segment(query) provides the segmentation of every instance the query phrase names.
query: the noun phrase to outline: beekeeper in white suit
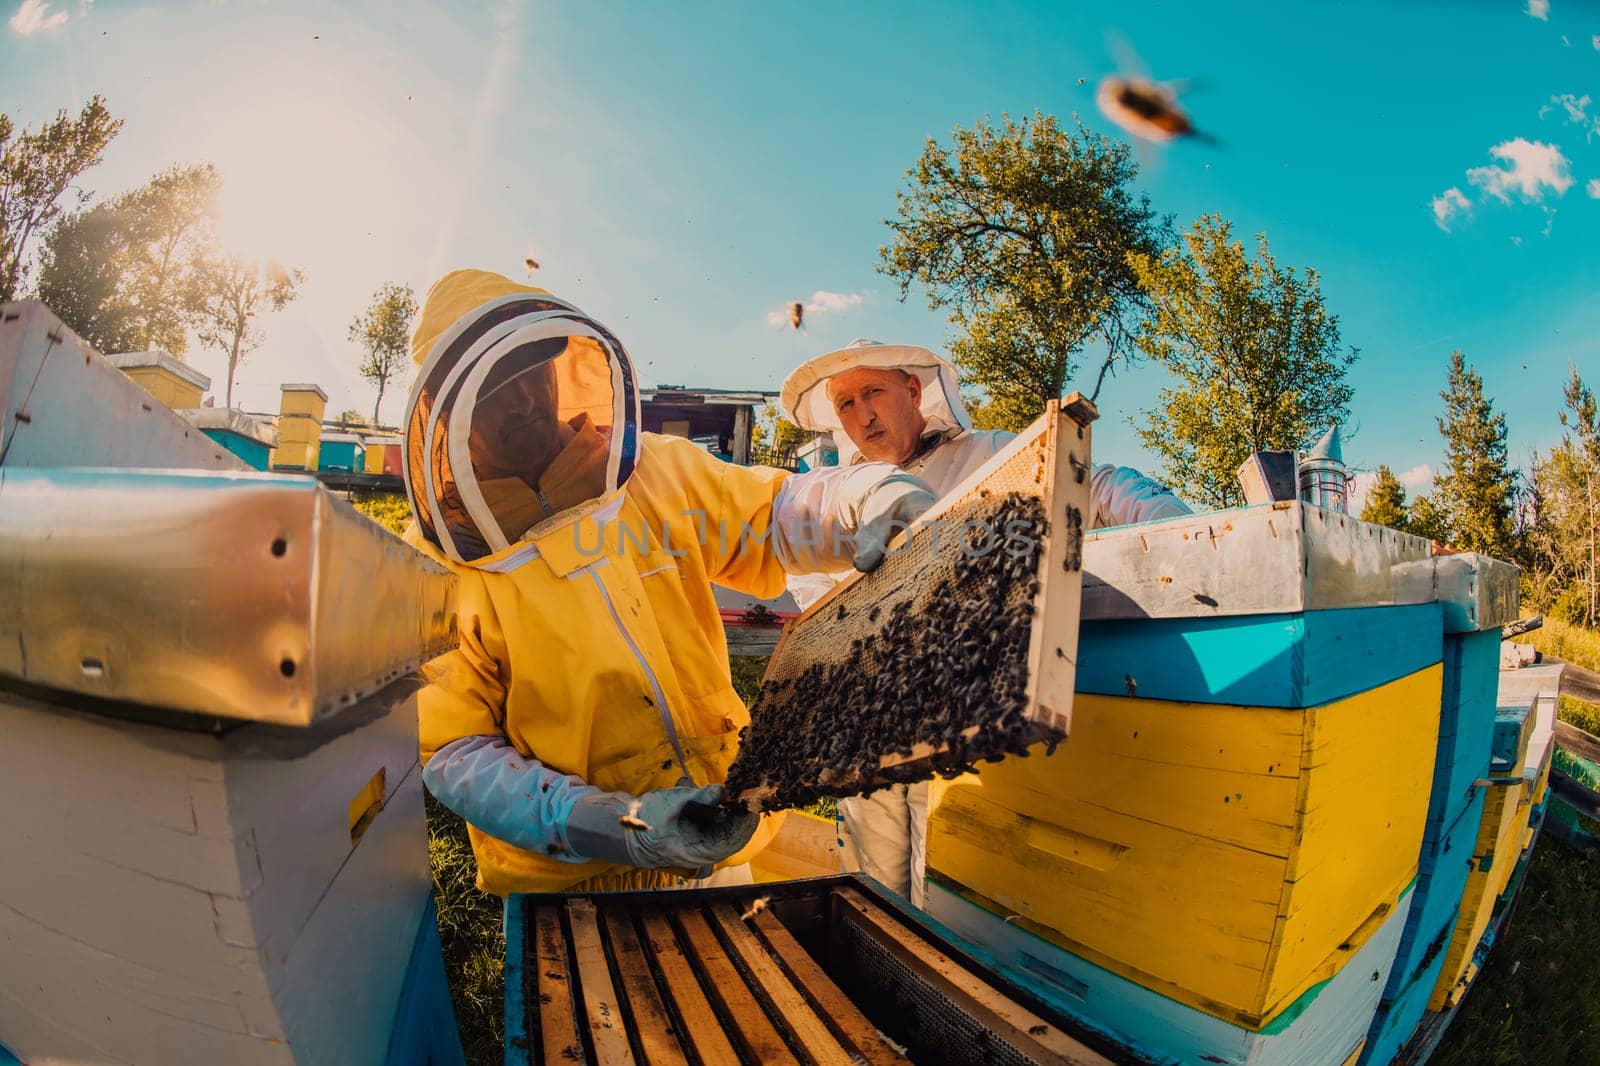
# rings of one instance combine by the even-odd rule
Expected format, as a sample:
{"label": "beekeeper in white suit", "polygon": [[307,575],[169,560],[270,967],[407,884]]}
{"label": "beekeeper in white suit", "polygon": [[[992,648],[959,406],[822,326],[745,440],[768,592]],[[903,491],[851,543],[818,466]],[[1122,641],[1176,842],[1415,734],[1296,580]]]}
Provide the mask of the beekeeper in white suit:
{"label": "beekeeper in white suit", "polygon": [[[794,370],[782,385],[781,404],[785,416],[803,429],[833,434],[842,466],[871,461],[890,462],[927,483],[937,495],[947,493],[1012,440],[1016,434],[997,430],[973,430],[960,395],[955,368],[946,360],[924,348],[859,339],[842,349],[815,357]],[[928,793],[926,784],[890,786],[870,794],[840,801],[839,806],[861,869],[920,908],[924,902],[924,867]],[[1092,472],[1090,528],[1136,523],[1189,514],[1191,509],[1163,486],[1130,468],[1099,464]],[[789,589],[803,609],[825,594],[836,580],[827,575],[791,576]]]}

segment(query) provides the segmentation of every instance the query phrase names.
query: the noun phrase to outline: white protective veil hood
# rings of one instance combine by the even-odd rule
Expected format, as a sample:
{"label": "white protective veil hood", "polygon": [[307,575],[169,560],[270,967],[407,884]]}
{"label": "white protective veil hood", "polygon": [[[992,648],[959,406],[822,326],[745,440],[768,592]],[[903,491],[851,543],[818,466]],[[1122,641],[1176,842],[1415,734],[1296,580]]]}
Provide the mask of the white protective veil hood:
{"label": "white protective veil hood", "polygon": [[954,434],[970,428],[971,421],[960,395],[956,370],[951,363],[928,349],[916,346],[887,344],[868,339],[856,339],[843,348],[810,359],[790,373],[781,387],[780,404],[786,417],[803,429],[833,434],[841,466],[860,461],[860,454],[844,430],[827,393],[826,382],[836,374],[860,368],[897,369],[916,376],[922,384],[921,411],[927,421],[926,433]]}

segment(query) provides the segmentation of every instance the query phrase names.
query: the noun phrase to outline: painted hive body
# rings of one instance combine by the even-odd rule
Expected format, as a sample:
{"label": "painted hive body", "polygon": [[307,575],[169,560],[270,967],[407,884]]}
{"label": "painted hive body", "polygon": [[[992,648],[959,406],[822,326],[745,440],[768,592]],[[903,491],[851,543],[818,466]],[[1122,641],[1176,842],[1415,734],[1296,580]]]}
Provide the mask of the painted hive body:
{"label": "painted hive body", "polygon": [[[1330,979],[1392,917],[1413,879],[1426,813],[1440,693],[1439,649],[1413,643],[1409,654],[1389,659],[1356,651],[1365,634],[1394,626],[1439,632],[1436,605],[1234,620],[1085,624],[1078,649],[1086,686],[1100,675],[1134,678],[1138,696],[1078,693],[1073,736],[1052,756],[1009,761],[945,788],[930,827],[929,866],[938,876],[1042,937],[1105,969],[1250,1032],[1269,1026],[1315,985]],[[1226,645],[1233,661],[1220,673],[1204,665]],[[1154,630],[1148,654],[1138,651],[1137,629]],[[1193,682],[1186,701],[1168,686]]]}
{"label": "painted hive body", "polygon": [[1444,963],[1429,1000],[1429,1010],[1444,1011],[1456,1006],[1478,972],[1514,883],[1514,877],[1531,847],[1547,795],[1550,763],[1553,752],[1554,699],[1512,683],[1502,688],[1500,705],[1497,709],[1490,772],[1485,780],[1486,798],[1475,842],[1472,866],[1461,902],[1460,915],[1446,951]]}
{"label": "painted hive body", "polygon": [[1360,1050],[1412,902],[1409,891],[1332,979],[1312,989],[1271,1024],[1255,1032],[1186,1005],[1100,967],[1007,921],[936,884],[929,885],[928,910],[937,920],[970,943],[981,944],[994,965],[1059,1010],[1147,1061],[1162,1062],[1250,1064],[1287,1063],[1343,1063]]}
{"label": "painted hive body", "polygon": [[318,469],[331,472],[364,473],[367,451],[363,438],[355,433],[322,433]]}
{"label": "painted hive body", "polygon": [[11,814],[0,828],[0,853],[26,858],[0,867],[0,1041],[25,1062],[382,1063],[430,890],[413,699],[380,695],[349,710],[328,727],[296,734],[270,726],[244,726],[222,735],[121,721],[0,692],[0,774],[7,782]]}
{"label": "painted hive body", "polygon": [[1360,1055],[1414,904],[1440,735],[1447,616],[1491,617],[1482,588],[1467,596],[1441,577],[1424,541],[1296,504],[1282,504],[1092,534],[1085,547],[1085,603],[1072,734],[1053,756],[1010,760],[938,790],[929,830],[930,905],[941,920],[976,937],[1011,941],[1017,981],[1062,973],[1063,1009],[1156,1061],[1344,1062]]}
{"label": "painted hive body", "polygon": [[[428,940],[430,887],[414,699],[399,678],[454,641],[454,578],[305,479],[181,470],[0,470],[0,779],[6,781],[10,816],[0,825],[0,1046],[27,1062],[249,1064],[412,1062],[449,1021],[436,940]],[[398,1057],[390,1053],[398,1015],[411,1023]]]}
{"label": "painted hive body", "polygon": [[1444,963],[1444,951],[1455,928],[1470,868],[1485,799],[1480,780],[1487,775],[1495,714],[1495,693],[1499,667],[1500,632],[1496,630],[1444,636],[1444,686],[1436,760],[1415,899],[1362,1061],[1385,1064],[1400,1050],[1422,1019],[1433,986]]}
{"label": "painted hive body", "polygon": [[38,300],[0,304],[0,440],[5,440],[5,467],[176,467],[227,471],[243,469],[245,464],[182,419],[66,327]]}

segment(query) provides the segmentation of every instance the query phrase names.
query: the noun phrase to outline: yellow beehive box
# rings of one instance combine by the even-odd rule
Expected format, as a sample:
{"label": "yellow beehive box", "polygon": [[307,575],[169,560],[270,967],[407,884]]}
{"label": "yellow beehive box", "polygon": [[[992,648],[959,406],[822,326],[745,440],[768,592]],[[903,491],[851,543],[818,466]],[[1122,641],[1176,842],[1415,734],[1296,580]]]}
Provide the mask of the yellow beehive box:
{"label": "yellow beehive box", "polygon": [[1538,702],[1526,703],[1500,709],[1496,719],[1495,751],[1490,778],[1479,783],[1487,792],[1467,885],[1462,900],[1459,920],[1446,951],[1444,964],[1429,1003],[1429,1010],[1438,1011],[1454,1007],[1476,976],[1475,952],[1494,915],[1495,907],[1508,886],[1518,859],[1532,839],[1531,816],[1547,787],[1552,750],[1546,742],[1535,755],[1529,746],[1539,728]]}
{"label": "yellow beehive box", "polygon": [[291,468],[315,471],[320,466],[321,425],[327,399],[326,393],[317,384],[289,383],[281,386],[282,393],[278,426],[279,442],[269,461],[273,468]]}
{"label": "yellow beehive box", "polygon": [[[1057,751],[982,767],[976,777],[936,786],[927,847],[930,878],[1107,971],[1249,1030],[1268,1028],[1310,990],[1334,976],[1391,914],[1416,874],[1432,776],[1442,683],[1439,653],[1371,654],[1334,671],[1332,654],[1401,623],[1419,635],[1440,624],[1436,605],[1227,620],[1084,623],[1072,736]],[[1248,705],[1144,697],[1160,669],[1178,677],[1184,665],[1163,650],[1161,627],[1180,626],[1207,676],[1243,675],[1264,699],[1275,691],[1272,671],[1293,663],[1356,691],[1334,700],[1283,698],[1312,706]],[[1099,663],[1116,658],[1118,641],[1142,650],[1150,681],[1128,675],[1129,694],[1090,693]],[[1269,664],[1249,673],[1220,665],[1231,657]]]}
{"label": "yellow beehive box", "polygon": [[162,404],[173,410],[199,407],[205,390],[210,387],[210,378],[161,349],[108,355],[106,359]]}

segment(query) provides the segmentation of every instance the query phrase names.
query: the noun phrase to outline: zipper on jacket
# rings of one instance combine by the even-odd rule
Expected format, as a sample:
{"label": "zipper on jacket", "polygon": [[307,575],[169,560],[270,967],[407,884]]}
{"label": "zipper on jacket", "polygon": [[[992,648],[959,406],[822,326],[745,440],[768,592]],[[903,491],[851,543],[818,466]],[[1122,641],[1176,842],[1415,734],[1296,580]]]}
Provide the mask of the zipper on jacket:
{"label": "zipper on jacket", "polygon": [[689,771],[663,691],[656,676],[636,642],[626,628],[602,580],[592,566],[584,570],[593,580],[617,627],[645,674],[653,692],[656,706],[686,783],[691,786],[695,784]]}

